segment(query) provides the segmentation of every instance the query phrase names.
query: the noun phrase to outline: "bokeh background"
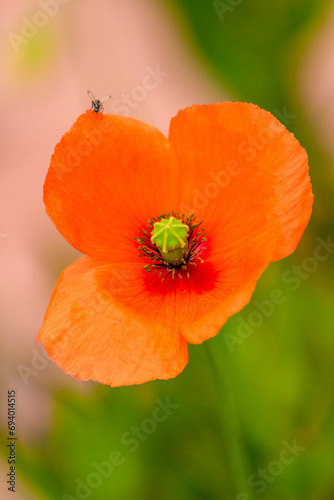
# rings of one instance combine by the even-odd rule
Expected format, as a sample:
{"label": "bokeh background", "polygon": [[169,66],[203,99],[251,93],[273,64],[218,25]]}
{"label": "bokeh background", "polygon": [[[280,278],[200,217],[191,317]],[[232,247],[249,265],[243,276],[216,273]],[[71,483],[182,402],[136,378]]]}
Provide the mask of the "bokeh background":
{"label": "bokeh background", "polygon": [[[6,410],[7,390],[16,389],[17,399],[18,472],[16,500],[130,499],[141,500],[244,500],[260,498],[268,500],[334,500],[334,411],[333,407],[334,351],[334,250],[328,243],[334,240],[334,168],[334,2],[322,0],[167,0],[16,0],[12,2],[1,0],[0,93],[1,120],[0,149],[0,238],[1,418],[1,499],[14,498],[7,490]],[[46,215],[42,201],[42,186],[54,146],[80,113],[90,106],[86,91],[90,89],[99,97],[112,93],[112,99],[105,103],[105,112],[126,114],[154,125],[167,134],[170,118],[187,105],[232,100],[250,101],[274,113],[298,139],[308,152],[315,200],[313,217],[294,255],[270,266],[261,278],[249,306],[228,321],[217,337],[199,346],[190,346],[190,363],[176,379],[114,389],[91,382],[79,382],[57,368],[34,342],[55,283],[61,270],[79,256],[62,238]],[[145,75],[153,70],[159,73],[156,88],[142,91]],[[280,304],[268,305],[276,288],[284,298]]]}

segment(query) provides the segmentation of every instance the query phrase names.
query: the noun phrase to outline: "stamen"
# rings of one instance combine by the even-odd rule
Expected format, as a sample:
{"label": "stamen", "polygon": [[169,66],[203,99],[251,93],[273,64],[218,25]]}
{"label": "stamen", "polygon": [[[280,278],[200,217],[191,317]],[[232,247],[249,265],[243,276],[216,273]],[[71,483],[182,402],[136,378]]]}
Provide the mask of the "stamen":
{"label": "stamen", "polygon": [[135,238],[139,245],[139,256],[152,262],[142,265],[145,272],[159,273],[162,282],[168,275],[175,279],[175,273],[181,278],[185,276],[189,278],[190,274],[188,268],[188,264],[194,266],[203,262],[202,258],[198,256],[207,248],[202,245],[207,239],[207,234],[201,226],[203,222],[195,223],[196,218],[192,212],[187,218],[182,214],[172,212],[172,214],[164,213],[157,217],[153,217],[147,224],[147,229],[143,228],[140,232],[140,236]]}

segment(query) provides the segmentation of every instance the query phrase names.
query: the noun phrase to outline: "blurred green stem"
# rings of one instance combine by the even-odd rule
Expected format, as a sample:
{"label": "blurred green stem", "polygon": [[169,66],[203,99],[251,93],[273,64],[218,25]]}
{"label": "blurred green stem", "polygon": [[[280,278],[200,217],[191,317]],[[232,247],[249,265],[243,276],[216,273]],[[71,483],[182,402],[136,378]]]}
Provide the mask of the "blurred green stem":
{"label": "blurred green stem", "polygon": [[217,365],[214,354],[211,349],[212,342],[203,342],[204,347],[212,373],[216,388],[220,415],[220,420],[223,440],[227,474],[231,481],[231,490],[233,493],[233,500],[245,499],[250,500],[254,498],[253,494],[249,489],[247,482],[250,473],[242,442],[238,415],[234,398],[233,391],[228,373],[223,364]]}

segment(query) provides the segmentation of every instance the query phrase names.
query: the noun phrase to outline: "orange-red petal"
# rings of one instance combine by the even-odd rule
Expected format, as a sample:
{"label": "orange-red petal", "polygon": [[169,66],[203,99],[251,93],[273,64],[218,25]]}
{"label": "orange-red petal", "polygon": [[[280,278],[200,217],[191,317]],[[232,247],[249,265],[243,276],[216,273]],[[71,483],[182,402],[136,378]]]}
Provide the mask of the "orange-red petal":
{"label": "orange-red petal", "polygon": [[273,115],[252,104],[226,102],[213,105],[193,106],[179,112],[171,122],[169,138],[176,150],[180,161],[186,174],[187,182],[183,187],[182,200],[183,205],[191,208],[207,221],[207,229],[209,233],[219,227],[219,231],[231,236],[231,240],[242,237],[249,220],[253,223],[259,218],[257,226],[253,224],[253,230],[267,238],[277,238],[276,248],[271,260],[281,259],[294,251],[309,220],[312,208],[313,196],[308,171],[307,154],[295,138]]}
{"label": "orange-red petal", "polygon": [[[181,334],[188,342],[199,343],[215,335],[230,316],[238,311],[249,301],[257,280],[271,260],[276,243],[275,238],[265,239],[261,235],[257,237],[249,233],[237,236],[233,242],[222,236],[219,240],[219,235],[211,239],[210,232],[206,244],[207,249],[200,254],[205,261],[194,266],[188,265],[189,277],[181,270],[182,279],[176,271],[174,280],[169,276],[162,282],[158,275],[142,273],[141,293],[128,298],[127,307],[135,314],[149,318],[150,311],[155,315],[154,324],[155,328],[161,328],[173,318]],[[129,290],[123,293],[129,294]]]}
{"label": "orange-red petal", "polygon": [[[143,276],[136,265],[123,268],[117,265],[104,264],[84,256],[66,268],[58,280],[37,339],[42,342],[49,356],[66,372],[82,380],[90,379],[114,386],[137,384],[156,379],[166,379],[174,377],[182,371],[188,360],[187,342],[179,335],[178,326],[173,315],[168,314],[165,322],[159,321],[161,311],[145,303],[145,297],[141,297]],[[136,297],[141,304],[141,310],[129,307],[131,299]]]}
{"label": "orange-red petal", "polygon": [[154,127],[130,118],[88,111],[80,116],[69,132],[65,134],[56,147],[44,185],[44,200],[47,212],[61,233],[70,244],[86,255],[110,262],[132,262],[138,253],[134,238],[139,230],[151,217],[170,210],[176,205],[178,197],[177,189],[179,172],[174,151],[167,139]]}

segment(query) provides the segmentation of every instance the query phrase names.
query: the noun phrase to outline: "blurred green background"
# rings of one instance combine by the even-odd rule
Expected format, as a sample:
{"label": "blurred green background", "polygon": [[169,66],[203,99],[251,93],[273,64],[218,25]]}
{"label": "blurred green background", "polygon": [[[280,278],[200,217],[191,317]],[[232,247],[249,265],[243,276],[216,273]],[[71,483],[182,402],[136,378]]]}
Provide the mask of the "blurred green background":
{"label": "blurred green background", "polygon": [[[229,0],[223,1],[162,0],[142,3],[143,9],[159,9],[171,16],[170,37],[178,36],[189,56],[195,59],[203,76],[231,99],[255,103],[276,115],[298,139],[308,152],[315,201],[312,219],[295,253],[282,261],[271,264],[260,280],[250,304],[227,322],[216,337],[200,346],[189,346],[190,361],[183,373],[173,380],[151,382],[144,385],[114,389],[89,382],[84,384],[65,377],[58,381],[48,363],[38,376],[29,376],[29,383],[39,396],[30,420],[39,413],[38,401],[47,399],[47,412],[38,429],[24,433],[18,447],[19,493],[22,499],[72,500],[76,498],[131,500],[245,500],[259,498],[270,500],[332,500],[334,496],[334,429],[333,386],[334,372],[333,303],[334,251],[323,247],[321,261],[315,252],[321,241],[334,240],[333,209],[333,156],[321,140],[321,131],[300,96],[300,68],[315,39],[324,28],[334,3],[322,0]],[[52,32],[45,31],[37,38],[25,45],[26,64],[37,71],[52,57]],[[64,263],[58,255],[57,267],[53,261],[52,278],[56,278]],[[109,2],[91,2],[93,24],[95,11]],[[14,364],[32,365],[30,352],[27,362],[21,356]],[[273,290],[280,290],[281,303],[273,303]],[[19,402],[18,427],[24,427],[24,418]],[[61,18],[62,23],[75,24],[75,18]],[[6,439],[6,422],[1,429],[2,440]],[[6,459],[5,446],[1,443],[4,464]],[[60,127],[57,133],[59,138],[66,129]],[[191,88],[193,81],[184,83]],[[95,41],[89,40],[93,50]]]}

